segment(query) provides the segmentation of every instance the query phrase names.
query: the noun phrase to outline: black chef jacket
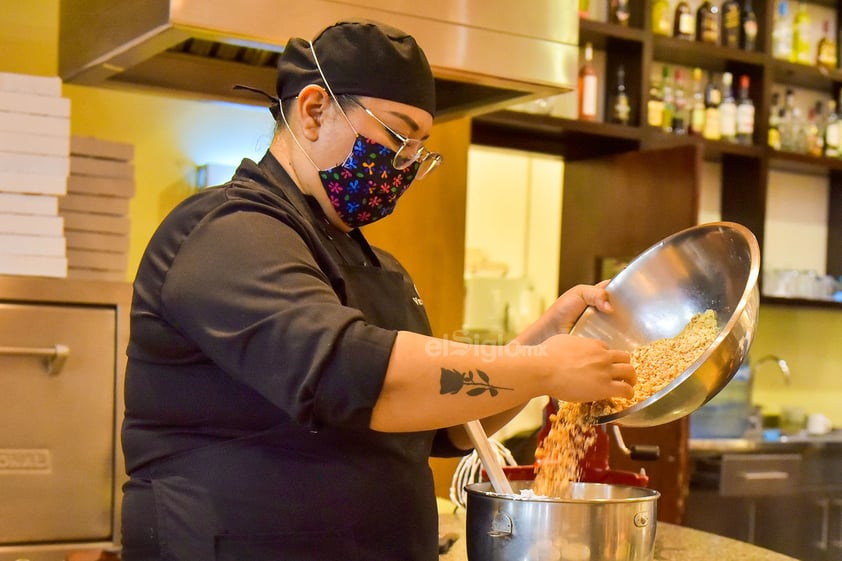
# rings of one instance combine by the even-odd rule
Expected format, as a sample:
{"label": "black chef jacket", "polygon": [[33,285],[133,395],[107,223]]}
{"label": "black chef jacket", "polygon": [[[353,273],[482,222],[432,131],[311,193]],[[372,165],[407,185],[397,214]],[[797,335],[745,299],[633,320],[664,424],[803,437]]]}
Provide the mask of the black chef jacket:
{"label": "black chef jacket", "polygon": [[269,152],[258,165],[245,159],[230,183],[195,194],[170,213],[153,236],[142,259],[134,282],[122,441],[129,480],[124,489],[122,530],[124,561],[379,561],[431,561],[437,558],[437,514],[432,478],[427,461],[430,454],[453,455],[462,453],[449,445],[443,432],[381,433],[368,429],[372,410],[380,392],[396,332],[401,329],[430,333],[425,311],[408,275],[389,254],[370,248],[358,230],[347,234],[331,227],[314,200],[304,196]]}

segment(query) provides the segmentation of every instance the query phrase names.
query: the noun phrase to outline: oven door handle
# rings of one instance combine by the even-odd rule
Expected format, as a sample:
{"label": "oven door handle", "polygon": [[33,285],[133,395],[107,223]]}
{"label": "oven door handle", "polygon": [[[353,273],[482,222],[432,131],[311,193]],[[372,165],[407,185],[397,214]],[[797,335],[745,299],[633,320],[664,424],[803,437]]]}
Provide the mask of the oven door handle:
{"label": "oven door handle", "polygon": [[49,375],[58,375],[62,369],[69,355],[70,350],[68,346],[61,344],[57,344],[52,347],[43,348],[23,347],[14,347],[0,346],[0,356],[31,356],[43,358],[44,367]]}

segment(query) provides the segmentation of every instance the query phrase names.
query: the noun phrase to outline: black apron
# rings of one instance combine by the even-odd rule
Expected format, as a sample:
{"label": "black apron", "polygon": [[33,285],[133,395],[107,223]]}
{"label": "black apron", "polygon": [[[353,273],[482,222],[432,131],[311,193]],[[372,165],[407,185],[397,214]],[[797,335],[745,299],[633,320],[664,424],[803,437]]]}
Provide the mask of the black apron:
{"label": "black apron", "polygon": [[[432,476],[427,462],[434,432],[406,433],[399,434],[329,429],[315,431],[291,422],[260,433],[199,448],[156,463],[125,485],[124,514],[155,519],[148,528],[126,519],[123,525],[139,535],[124,535],[124,560],[130,561],[432,561],[438,558],[438,522]],[[371,261],[365,266],[348,263],[323,225],[321,229],[341,268],[344,285],[338,289],[345,304],[362,310],[368,322],[386,328],[431,333],[428,321],[413,284],[398,271],[381,269],[379,258],[356,230],[352,235]],[[287,197],[302,213],[301,202],[287,193]],[[291,186],[275,179],[286,190]]]}

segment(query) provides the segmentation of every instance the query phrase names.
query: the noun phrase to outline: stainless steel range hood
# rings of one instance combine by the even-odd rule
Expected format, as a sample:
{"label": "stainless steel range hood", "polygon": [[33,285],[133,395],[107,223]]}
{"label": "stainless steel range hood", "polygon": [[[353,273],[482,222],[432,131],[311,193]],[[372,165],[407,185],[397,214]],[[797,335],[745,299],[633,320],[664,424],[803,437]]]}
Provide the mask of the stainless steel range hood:
{"label": "stainless steel range hood", "polygon": [[274,92],[276,58],[290,36],[310,38],[327,25],[344,18],[367,18],[390,24],[414,35],[426,52],[436,75],[439,117],[483,113],[509,104],[573,89],[577,72],[578,44],[577,3],[573,0],[530,0],[529,4],[515,0],[294,0],[60,0],[59,73],[67,83],[96,86],[146,88],[192,97],[256,104],[263,103],[252,94],[231,90],[233,84],[242,83]]}

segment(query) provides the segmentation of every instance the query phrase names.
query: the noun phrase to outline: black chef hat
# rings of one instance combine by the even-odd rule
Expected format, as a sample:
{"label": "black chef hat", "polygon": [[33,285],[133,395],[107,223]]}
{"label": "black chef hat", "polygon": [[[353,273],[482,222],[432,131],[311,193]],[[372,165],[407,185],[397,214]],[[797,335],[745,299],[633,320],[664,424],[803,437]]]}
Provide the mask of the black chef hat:
{"label": "black chef hat", "polygon": [[[350,20],[337,23],[321,31],[312,42],[318,61],[335,95],[348,94],[386,99],[415,106],[435,115],[435,86],[428,60],[412,36],[391,26],[367,20]],[[308,40],[291,37],[280,57],[276,87],[278,97],[281,101],[297,96],[304,87],[311,84],[325,85],[314,60]]]}

